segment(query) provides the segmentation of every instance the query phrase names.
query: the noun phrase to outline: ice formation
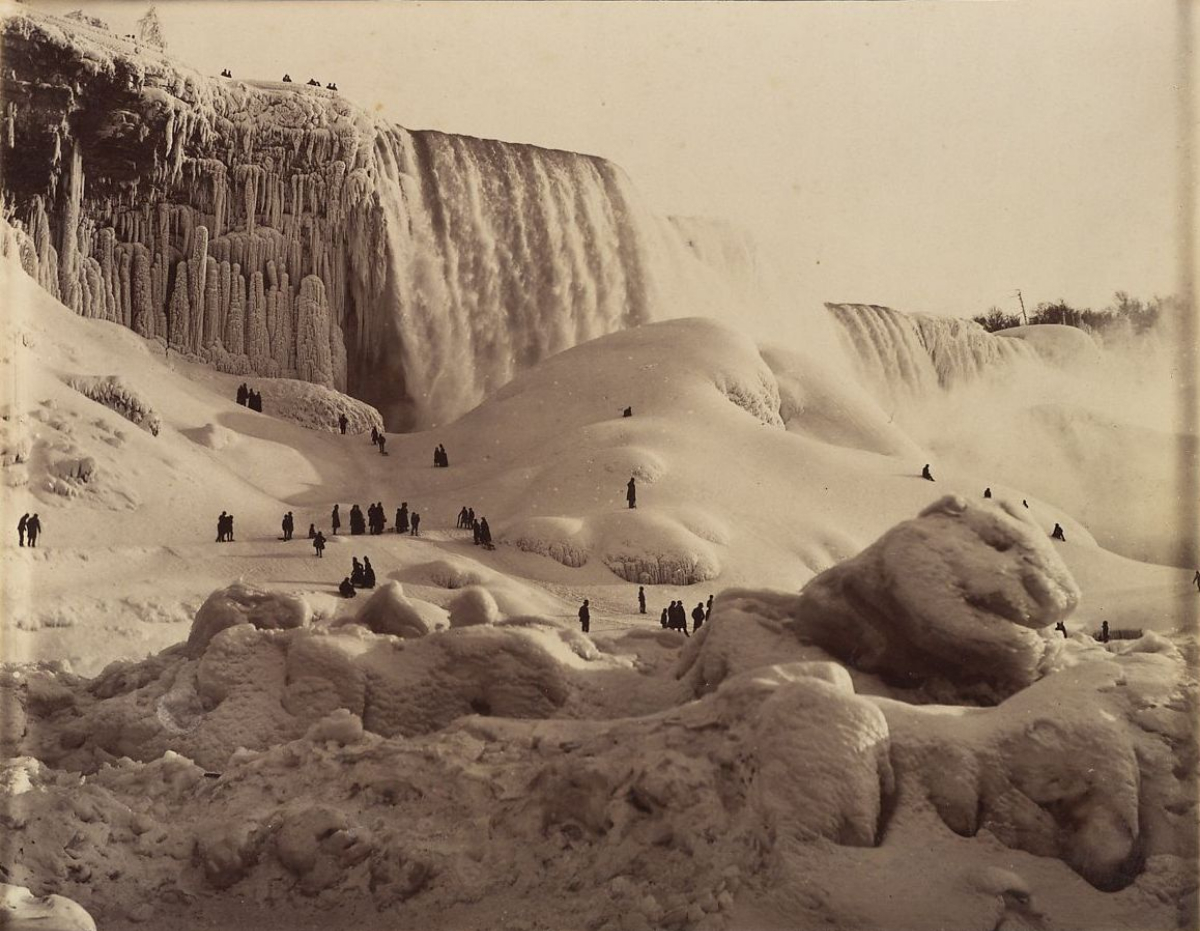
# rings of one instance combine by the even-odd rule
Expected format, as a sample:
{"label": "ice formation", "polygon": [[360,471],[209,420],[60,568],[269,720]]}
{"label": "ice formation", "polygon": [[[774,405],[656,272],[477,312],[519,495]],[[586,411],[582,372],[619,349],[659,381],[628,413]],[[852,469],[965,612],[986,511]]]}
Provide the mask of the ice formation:
{"label": "ice formation", "polygon": [[[348,392],[378,407],[394,430],[445,421],[541,358],[579,342],[668,313],[664,291],[688,287],[702,261],[671,225],[648,212],[621,170],[600,158],[388,125],[321,87],[209,79],[160,55],[140,54],[127,44],[44,14],[22,11],[4,22],[4,191],[22,231],[10,244],[28,272],[78,314],[115,321],[230,373],[299,378]],[[708,288],[694,287],[693,312]]]}

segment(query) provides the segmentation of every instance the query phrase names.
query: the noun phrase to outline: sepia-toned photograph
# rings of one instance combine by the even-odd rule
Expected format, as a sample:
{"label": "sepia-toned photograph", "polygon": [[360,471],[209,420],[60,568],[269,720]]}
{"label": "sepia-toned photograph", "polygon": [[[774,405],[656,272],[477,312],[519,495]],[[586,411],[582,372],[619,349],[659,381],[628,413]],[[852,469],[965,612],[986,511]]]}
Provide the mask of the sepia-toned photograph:
{"label": "sepia-toned photograph", "polygon": [[33,931],[1196,931],[1199,922],[1200,410],[1197,400],[1196,80],[1200,6],[1192,0],[980,0],[668,3],[582,0],[0,0],[0,929]]}

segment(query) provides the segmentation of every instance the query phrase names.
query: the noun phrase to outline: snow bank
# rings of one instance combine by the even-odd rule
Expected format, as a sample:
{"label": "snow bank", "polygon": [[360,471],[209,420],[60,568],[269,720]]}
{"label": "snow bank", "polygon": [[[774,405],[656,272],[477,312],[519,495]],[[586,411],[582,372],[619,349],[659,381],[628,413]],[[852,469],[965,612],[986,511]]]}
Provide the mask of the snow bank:
{"label": "snow bank", "polygon": [[452,628],[495,624],[500,618],[500,611],[493,596],[484,588],[473,586],[464,590],[451,602],[449,621]]}
{"label": "snow bank", "polygon": [[308,428],[336,433],[340,432],[339,417],[345,415],[348,421],[347,432],[351,434],[369,433],[372,427],[382,431],[385,425],[379,411],[369,404],[322,385],[293,379],[256,377],[250,380],[251,387],[263,396],[263,413],[299,424]]}

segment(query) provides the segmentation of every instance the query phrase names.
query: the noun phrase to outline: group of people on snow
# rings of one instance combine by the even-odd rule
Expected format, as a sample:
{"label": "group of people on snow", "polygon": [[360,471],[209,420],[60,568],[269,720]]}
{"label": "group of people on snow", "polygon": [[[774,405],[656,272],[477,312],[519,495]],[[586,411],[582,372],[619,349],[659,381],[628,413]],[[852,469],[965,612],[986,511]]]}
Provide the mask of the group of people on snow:
{"label": "group of people on snow", "polygon": [[486,518],[477,518],[473,509],[464,505],[459,513],[456,525],[458,529],[470,529],[473,534],[473,545],[483,545],[488,550],[495,549],[488,523]]}
{"label": "group of people on snow", "polygon": [[216,542],[233,542],[234,523],[234,517],[223,510],[218,518],[217,527],[217,535]]}
{"label": "group of people on snow", "polygon": [[247,407],[258,412],[262,412],[262,398],[261,394],[248,387],[246,383],[242,383],[237,389],[236,398],[238,404]]}
{"label": "group of people on snow", "polygon": [[447,453],[443,445],[439,444],[434,451],[434,467],[447,467],[449,466]]}
{"label": "group of people on snow", "polygon": [[36,547],[36,542],[41,530],[41,523],[37,512],[32,515],[25,513],[20,519],[18,523],[19,547],[25,547],[28,540],[28,547]]}
{"label": "group of people on snow", "polygon": [[[1065,533],[1061,525],[1057,521],[1051,534],[1053,539],[1065,542]],[[932,482],[935,481],[931,473],[931,469],[930,464],[924,464],[921,474],[922,478]],[[986,499],[992,499],[993,497],[990,486],[984,488],[983,497]],[[1022,504],[1026,509],[1030,508],[1027,499],[1022,499]],[[1198,589],[1200,589],[1200,581],[1197,581]]]}
{"label": "group of people on snow", "polygon": [[[305,83],[309,86],[320,87],[321,83],[316,78],[311,78]],[[282,83],[294,83],[289,73],[285,73],[282,78]],[[339,90],[335,82],[325,84],[325,88],[336,91]],[[232,75],[223,73],[223,76],[232,77]]]}
{"label": "group of people on snow", "polygon": [[373,589],[376,584],[376,575],[369,558],[364,556],[361,564],[357,557],[352,557],[352,573],[343,579],[339,586],[339,593],[346,598],[356,597],[356,589],[360,588],[367,589]]}
{"label": "group of people on snow", "polygon": [[376,427],[372,426],[371,436],[373,445],[377,447],[381,455],[387,455],[386,450],[386,437],[383,432],[379,431]]}

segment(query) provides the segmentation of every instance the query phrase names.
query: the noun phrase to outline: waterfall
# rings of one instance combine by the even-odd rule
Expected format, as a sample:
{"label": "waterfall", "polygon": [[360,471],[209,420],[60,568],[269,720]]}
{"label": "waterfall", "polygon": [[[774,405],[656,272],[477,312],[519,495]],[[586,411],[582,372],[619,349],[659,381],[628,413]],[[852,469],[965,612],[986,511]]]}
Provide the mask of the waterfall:
{"label": "waterfall", "polygon": [[826,307],[838,324],[843,345],[862,379],[887,408],[927,398],[939,390],[970,382],[996,372],[1011,363],[1039,360],[1036,350],[1024,341],[990,334],[975,322],[954,318],[905,313],[877,305],[826,303]]}

